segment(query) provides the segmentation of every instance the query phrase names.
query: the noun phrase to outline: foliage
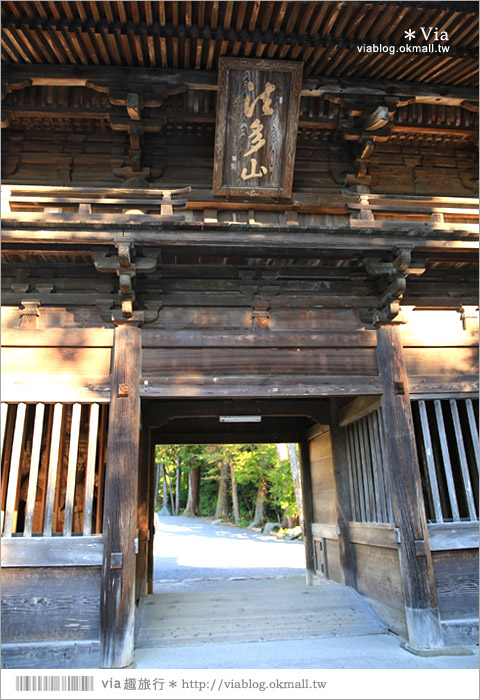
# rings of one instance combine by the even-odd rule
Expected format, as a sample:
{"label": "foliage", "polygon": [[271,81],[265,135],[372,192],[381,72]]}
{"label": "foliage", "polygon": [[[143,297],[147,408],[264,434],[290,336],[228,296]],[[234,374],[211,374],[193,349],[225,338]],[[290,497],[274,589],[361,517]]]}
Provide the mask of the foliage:
{"label": "foliage", "polygon": [[[266,517],[273,520],[281,520],[282,516],[295,517],[298,513],[289,460],[279,461],[275,444],[232,444],[226,445],[155,445],[155,462],[164,464],[169,485],[174,493],[176,484],[177,458],[180,468],[180,498],[181,510],[185,506],[188,492],[186,473],[200,466],[200,514],[204,516],[213,515],[215,511],[222,463],[229,465],[229,469],[233,467],[237,488],[241,526],[250,523],[254,515],[256,498],[260,481],[265,484],[266,494]],[[159,482],[159,497],[163,487]]]}

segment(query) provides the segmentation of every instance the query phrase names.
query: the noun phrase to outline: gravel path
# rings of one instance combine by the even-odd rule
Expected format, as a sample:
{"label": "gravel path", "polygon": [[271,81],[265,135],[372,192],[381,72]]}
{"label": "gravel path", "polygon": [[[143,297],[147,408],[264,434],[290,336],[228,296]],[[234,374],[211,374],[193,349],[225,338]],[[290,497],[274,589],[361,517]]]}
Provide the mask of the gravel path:
{"label": "gravel path", "polygon": [[[203,518],[189,518],[180,516],[158,517],[154,545],[154,584],[156,593],[160,586],[162,591],[173,590],[181,583],[190,590],[194,584],[210,584],[215,581],[272,578],[288,576],[300,576],[304,575],[305,559],[303,543],[298,541],[286,541],[254,531],[223,524],[213,525],[211,521]],[[206,587],[195,585],[196,589]]]}

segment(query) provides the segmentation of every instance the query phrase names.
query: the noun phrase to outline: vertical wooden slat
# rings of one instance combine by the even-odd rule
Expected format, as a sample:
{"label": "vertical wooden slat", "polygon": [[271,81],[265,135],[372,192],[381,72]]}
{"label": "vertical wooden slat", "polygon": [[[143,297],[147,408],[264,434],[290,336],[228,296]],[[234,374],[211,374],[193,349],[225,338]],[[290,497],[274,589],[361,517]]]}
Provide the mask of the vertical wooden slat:
{"label": "vertical wooden slat", "polygon": [[364,417],[359,421],[363,447],[365,471],[368,498],[370,507],[370,512],[371,522],[377,522],[377,500],[375,496],[375,488],[373,476],[373,469],[372,465],[370,444],[367,419]]}
{"label": "vertical wooden slat", "polygon": [[371,436],[372,446],[372,458],[375,463],[374,470],[378,483],[380,522],[390,522],[389,518],[388,503],[388,490],[385,481],[385,464],[381,447],[378,426],[378,411],[375,411],[368,415],[369,428]]}
{"label": "vertical wooden slat", "polygon": [[390,482],[387,469],[387,457],[385,443],[385,437],[380,409],[375,410],[376,420],[376,425],[379,441],[383,468],[382,472],[385,491],[388,517],[388,523],[394,523],[395,521],[393,513],[393,509],[391,495]]}
{"label": "vertical wooden slat", "polygon": [[1,500],[2,516],[1,526],[3,530],[3,522],[5,513],[7,489],[8,485],[8,477],[11,455],[13,440],[17,405],[10,405],[7,416],[3,454],[2,455],[2,468],[1,491]]}
{"label": "vertical wooden slat", "polygon": [[140,409],[139,388],[142,346],[140,328],[124,324],[115,328],[111,380],[111,398],[109,420],[106,477],[105,481],[103,530],[104,544],[102,572],[101,607],[101,668],[122,668],[132,663],[134,650],[135,590],[135,541],[137,525],[138,465],[139,455]]}
{"label": "vertical wooden slat", "polygon": [[27,499],[25,517],[24,536],[29,537],[32,535],[33,521],[38,481],[38,475],[40,459],[45,407],[44,403],[40,403],[36,405],[35,414],[35,418],[32,445],[32,451],[28,487]]}
{"label": "vertical wooden slat", "polygon": [[372,415],[370,414],[365,417],[371,448],[370,454],[376,510],[376,522],[386,522],[386,507],[385,496],[381,476],[381,464],[379,464],[379,450],[375,438],[375,434]]}
{"label": "vertical wooden slat", "polygon": [[98,475],[97,480],[97,496],[96,519],[95,532],[98,534],[102,532],[103,510],[104,477],[104,473],[106,461],[107,443],[107,437],[108,431],[107,427],[108,409],[106,405],[101,406],[100,432],[99,445]]}
{"label": "vertical wooden slat", "polygon": [[75,490],[80,430],[81,408],[81,404],[75,403],[72,410],[68,466],[65,502],[64,523],[63,536],[72,536],[72,529],[74,510]]}
{"label": "vertical wooden slat", "polygon": [[6,425],[8,410],[8,404],[2,402],[1,407],[1,441],[0,452],[3,452],[3,448],[5,436]]}
{"label": "vertical wooden slat", "polygon": [[17,410],[9,473],[3,535],[6,536],[11,536],[12,532],[15,528],[14,519],[14,515],[18,491],[18,485],[19,471],[23,442],[26,412],[26,404],[19,403]]}
{"label": "vertical wooden slat", "polygon": [[71,425],[71,412],[72,406],[68,405],[64,405],[64,410],[60,435],[59,448],[59,456],[58,461],[57,478],[55,486],[55,496],[54,500],[52,528],[53,532],[60,532],[60,525],[63,529],[63,521],[60,520],[61,510],[64,505],[61,501],[63,495],[64,499],[63,485],[66,480],[66,473],[65,458],[67,457],[68,443],[67,437],[68,435],[68,426]]}
{"label": "vertical wooden slat", "polygon": [[45,508],[43,536],[52,536],[53,520],[53,512],[55,501],[55,495],[60,446],[60,439],[62,427],[63,405],[59,403],[55,404],[54,410],[50,448],[47,489]]}
{"label": "vertical wooden slat", "polygon": [[476,460],[477,470],[479,466],[479,456],[478,433],[472,401],[471,399],[466,399],[466,407],[471,439],[473,447]]}
{"label": "vertical wooden slat", "polygon": [[443,522],[443,517],[437,477],[431,437],[425,401],[421,399],[418,403],[425,451],[431,492],[436,522]]}
{"label": "vertical wooden slat", "polygon": [[436,417],[444,468],[452,515],[453,521],[460,521],[460,517],[454,482],[446,433],[442,409],[440,400],[434,400],[434,405]]}
{"label": "vertical wooden slat", "polygon": [[368,522],[370,519],[370,512],[367,495],[363,461],[362,460],[362,455],[360,443],[359,427],[357,423],[353,423],[353,430],[355,450],[356,459],[357,479],[359,489],[360,505],[362,516],[362,522]]}
{"label": "vertical wooden slat", "polygon": [[[45,452],[43,458],[46,460],[50,450],[52,432],[54,409],[54,405],[48,405],[46,408],[47,415],[46,438]],[[39,505],[38,522],[40,523],[40,527],[43,527],[47,490],[47,473],[48,467],[46,462],[43,477],[44,482],[41,499]]]}
{"label": "vertical wooden slat", "polygon": [[355,427],[353,423],[349,428],[349,432],[353,469],[354,484],[356,489],[356,499],[357,517],[360,522],[364,522],[366,518],[365,511],[361,474],[359,471],[359,457],[355,435]]}
{"label": "vertical wooden slat", "polygon": [[87,460],[85,479],[84,518],[83,525],[83,535],[87,536],[91,535],[92,531],[93,497],[94,491],[95,469],[97,450],[97,444],[99,421],[99,404],[92,404],[90,409]]}
{"label": "vertical wooden slat", "polygon": [[359,521],[359,513],[357,493],[357,489],[355,485],[355,471],[353,461],[350,426],[347,426],[346,431],[346,448],[349,477],[350,493],[352,513],[352,521]]}
{"label": "vertical wooden slat", "polygon": [[457,403],[455,399],[449,399],[450,407],[454,424],[455,434],[463,481],[469,516],[470,520],[475,521],[477,520],[477,516],[476,509],[471,482],[463,438],[462,429],[459,416]]}

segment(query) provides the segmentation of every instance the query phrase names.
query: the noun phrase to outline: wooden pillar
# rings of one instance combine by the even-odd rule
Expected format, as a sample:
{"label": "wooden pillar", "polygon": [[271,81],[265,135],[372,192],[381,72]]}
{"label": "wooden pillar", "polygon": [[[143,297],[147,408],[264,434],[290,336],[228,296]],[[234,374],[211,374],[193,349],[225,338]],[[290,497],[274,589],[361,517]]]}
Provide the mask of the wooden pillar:
{"label": "wooden pillar", "polygon": [[384,326],[377,329],[378,346],[377,353],[379,370],[383,381],[383,392],[382,403],[387,465],[389,477],[395,523],[400,535],[399,552],[407,624],[410,646],[418,650],[442,648],[443,644],[436,590],[436,586],[429,544],[420,473],[415,440],[413,420],[409,395],[408,381],[399,329],[394,326]]}
{"label": "wooden pillar", "polygon": [[313,507],[312,486],[309,445],[307,441],[303,441],[299,443],[300,459],[300,466],[301,484],[303,507],[303,532],[306,562],[306,584],[312,586],[315,572],[314,545],[312,529],[313,517]]}
{"label": "wooden pillar", "polygon": [[351,510],[351,500],[346,449],[346,430],[339,426],[338,414],[339,404],[338,399],[332,398],[330,402],[330,429],[336,496],[337,523],[339,556],[344,576],[344,585],[356,587],[356,568],[354,547],[350,539],[350,533],[349,524],[352,519]]}
{"label": "wooden pillar", "polygon": [[149,458],[149,419],[148,410],[146,407],[142,412],[142,427],[140,435],[139,462],[138,497],[137,522],[138,536],[138,547],[136,573],[136,602],[147,595],[148,559],[148,550],[154,534],[150,531],[149,520],[150,500],[149,496],[150,490],[150,474],[151,472]]}
{"label": "wooden pillar", "polygon": [[141,329],[135,326],[121,325],[115,329],[111,383],[111,393],[105,482],[103,527],[104,547],[102,574],[101,617],[101,668],[121,668],[132,664],[134,656],[135,573],[135,542],[137,523],[137,502],[140,412],[139,384],[141,365]]}
{"label": "wooden pillar", "polygon": [[[153,594],[154,566],[154,546],[155,524],[155,512],[157,504],[158,474],[157,470],[153,471],[155,464],[155,443],[153,437],[153,432],[150,427],[148,431],[147,444],[149,469],[151,469],[149,503],[149,520],[148,520],[151,537],[148,550],[147,571],[147,589],[148,594]],[[156,480],[152,484],[152,476]]]}

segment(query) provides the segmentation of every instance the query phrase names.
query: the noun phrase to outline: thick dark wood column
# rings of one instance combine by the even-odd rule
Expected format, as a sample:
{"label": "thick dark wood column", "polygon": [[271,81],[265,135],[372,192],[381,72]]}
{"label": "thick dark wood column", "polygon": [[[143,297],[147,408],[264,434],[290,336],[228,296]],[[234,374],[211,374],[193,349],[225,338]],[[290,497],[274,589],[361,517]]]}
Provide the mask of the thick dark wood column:
{"label": "thick dark wood column", "polygon": [[348,464],[346,452],[346,430],[339,427],[338,410],[338,399],[332,398],[330,402],[330,430],[336,492],[336,501],[338,532],[339,555],[344,577],[344,585],[355,587],[356,583],[356,571],[354,547],[350,539],[349,523],[352,519],[351,514],[351,501],[348,472]]}
{"label": "thick dark wood column", "polygon": [[147,594],[153,594],[154,562],[154,546],[155,524],[156,492],[158,481],[155,466],[155,443],[153,439],[153,430],[149,427],[147,438],[148,461],[149,465],[150,473],[149,502],[149,507],[148,522],[150,533],[151,533],[148,551],[147,568]]}
{"label": "thick dark wood column", "polygon": [[102,575],[101,615],[101,668],[121,668],[132,664],[134,656],[135,573],[135,542],[137,523],[137,502],[140,414],[139,382],[141,366],[141,329],[135,326],[121,325],[115,329],[111,383],[111,395],[105,484],[103,529],[104,543],[104,553]]}
{"label": "thick dark wood column", "polygon": [[401,572],[405,601],[406,618],[410,645],[417,649],[435,649],[443,646],[434,574],[428,538],[428,534],[409,394],[408,379],[403,354],[403,348],[398,328],[394,326],[383,326],[378,329],[378,363],[383,382],[382,408],[386,443],[386,453],[395,524],[400,534],[399,552]]}
{"label": "thick dark wood column", "polygon": [[137,526],[138,530],[138,548],[136,570],[136,601],[146,596],[148,592],[147,587],[148,563],[148,550],[153,541],[153,534],[150,530],[149,520],[150,500],[150,484],[151,466],[149,458],[149,414],[148,407],[143,407],[142,414],[142,425],[140,435],[139,462]]}
{"label": "thick dark wood column", "polygon": [[312,530],[313,516],[313,506],[312,487],[309,446],[307,441],[303,441],[299,443],[300,459],[301,486],[303,506],[303,530],[306,564],[306,581],[307,585],[312,585],[315,572],[314,555],[314,546]]}

